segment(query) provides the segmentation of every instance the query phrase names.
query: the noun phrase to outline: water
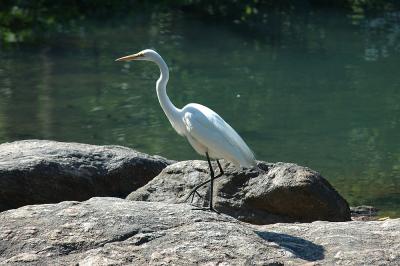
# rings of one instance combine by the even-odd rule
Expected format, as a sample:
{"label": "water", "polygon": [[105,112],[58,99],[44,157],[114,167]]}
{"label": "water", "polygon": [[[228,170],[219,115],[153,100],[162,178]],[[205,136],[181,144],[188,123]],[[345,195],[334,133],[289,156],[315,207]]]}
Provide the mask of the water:
{"label": "water", "polygon": [[215,110],[241,134],[260,160],[293,162],[320,171],[352,205],[368,204],[380,208],[383,214],[400,218],[400,12],[384,13],[370,18],[325,11],[294,15],[277,14],[269,23],[250,28],[229,22],[211,21],[169,10],[158,10],[104,22],[87,22],[71,29],[67,28],[33,45],[21,45],[0,50],[0,142],[35,138],[101,144],[117,144],[131,147],[150,154],[157,154],[176,160],[195,159],[199,158],[186,141],[174,132],[159,106],[155,92],[155,81],[158,77],[158,68],[149,62],[117,63],[113,59],[147,48],[156,48],[170,65],[171,75],[168,92],[171,99],[179,108],[190,102],[202,103]]}

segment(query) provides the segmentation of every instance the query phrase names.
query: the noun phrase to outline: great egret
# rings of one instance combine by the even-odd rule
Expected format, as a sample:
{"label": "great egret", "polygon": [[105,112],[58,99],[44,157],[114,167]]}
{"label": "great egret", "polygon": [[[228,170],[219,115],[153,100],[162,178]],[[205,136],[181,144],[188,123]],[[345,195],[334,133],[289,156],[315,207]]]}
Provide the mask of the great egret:
{"label": "great egret", "polygon": [[[166,92],[166,87],[169,77],[169,73],[168,66],[159,54],[153,50],[147,49],[135,54],[126,56],[116,59],[116,61],[126,61],[141,60],[150,61],[156,63],[160,69],[160,76],[156,84],[156,89],[159,102],[169,121],[178,134],[185,136],[196,152],[203,156],[206,155],[210,170],[210,180],[202,183],[195,187],[188,196],[186,200],[194,193],[197,193],[198,188],[210,182],[209,206],[210,210],[215,211],[213,208],[213,181],[224,174],[223,170],[218,160],[222,158],[234,163],[238,167],[252,167],[256,165],[255,157],[253,153],[236,131],[216,113],[207,107],[199,104],[193,103],[188,104],[181,109],[177,108],[170,100]],[[216,177],[211,164],[210,158],[216,159],[220,172]]]}

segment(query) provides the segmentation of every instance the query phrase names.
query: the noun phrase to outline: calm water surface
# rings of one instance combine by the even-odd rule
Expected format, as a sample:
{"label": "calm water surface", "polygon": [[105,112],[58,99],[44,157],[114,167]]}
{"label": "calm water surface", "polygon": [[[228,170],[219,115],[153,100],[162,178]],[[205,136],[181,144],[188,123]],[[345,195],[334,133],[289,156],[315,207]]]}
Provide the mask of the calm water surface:
{"label": "calm water surface", "polygon": [[128,146],[150,154],[157,154],[176,160],[195,159],[199,158],[186,141],[174,132],[158,104],[155,92],[155,82],[158,77],[158,68],[149,62],[115,63],[115,58],[147,48],[156,48],[170,65],[171,76],[168,91],[173,102],[179,107],[191,102],[203,103],[216,111],[241,134],[260,160],[293,162],[320,171],[352,205],[370,204],[383,210],[382,215],[400,217],[400,12],[385,13],[370,18],[329,12],[313,13],[292,16],[276,15],[272,22],[249,28],[231,23],[224,23],[191,17],[179,12],[169,10],[149,12],[110,22],[91,22],[65,29],[36,44],[5,48],[0,51],[0,142],[34,138],[102,144],[115,144]]}

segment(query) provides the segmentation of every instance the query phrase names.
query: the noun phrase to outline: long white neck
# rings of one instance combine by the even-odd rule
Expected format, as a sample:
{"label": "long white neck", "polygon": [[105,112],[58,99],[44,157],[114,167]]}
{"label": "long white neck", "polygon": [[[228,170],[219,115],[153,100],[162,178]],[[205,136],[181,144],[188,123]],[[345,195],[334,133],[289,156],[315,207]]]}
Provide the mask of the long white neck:
{"label": "long white neck", "polygon": [[178,109],[170,100],[166,92],[166,88],[169,78],[169,72],[168,67],[164,60],[159,56],[154,62],[159,66],[160,70],[160,76],[156,84],[156,89],[159,102],[164,112],[168,118],[173,127],[179,132],[180,120],[180,116],[179,116],[181,109]]}

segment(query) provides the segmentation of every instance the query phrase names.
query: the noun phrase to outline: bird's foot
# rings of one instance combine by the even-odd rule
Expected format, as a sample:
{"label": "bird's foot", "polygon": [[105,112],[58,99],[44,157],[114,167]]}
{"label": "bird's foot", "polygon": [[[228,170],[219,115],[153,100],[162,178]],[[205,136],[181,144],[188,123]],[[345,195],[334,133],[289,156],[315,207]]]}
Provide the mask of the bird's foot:
{"label": "bird's foot", "polygon": [[218,214],[219,214],[221,213],[212,207],[205,207],[193,206],[196,207],[191,210],[199,210],[203,211],[212,212]]}
{"label": "bird's foot", "polygon": [[194,196],[196,195],[200,198],[204,199],[204,197],[196,190],[198,189],[193,189],[186,197],[183,201],[183,202],[187,202],[190,197],[191,197],[190,204],[192,204],[194,200]]}
{"label": "bird's foot", "polygon": [[219,214],[221,213],[217,211],[214,207],[211,206],[207,209],[211,212],[214,212],[218,214]]}
{"label": "bird's foot", "polygon": [[197,190],[202,186],[209,182],[209,181],[205,182],[204,182],[198,185],[190,191],[190,192],[186,197],[184,200],[184,203],[185,201],[186,203],[191,196],[191,202],[189,203],[193,203],[194,197],[195,195],[199,196],[199,197],[204,199],[205,198],[201,195],[200,194]]}
{"label": "bird's foot", "polygon": [[[204,199],[204,197],[199,194],[197,190],[203,186],[211,182],[212,179],[209,179],[201,183],[192,189],[188,195],[186,197],[183,202],[187,202],[187,201],[192,195],[191,203],[192,203],[194,199],[194,195],[197,194],[199,197]],[[217,178],[221,177],[224,173],[223,172],[214,177],[214,181]]]}

